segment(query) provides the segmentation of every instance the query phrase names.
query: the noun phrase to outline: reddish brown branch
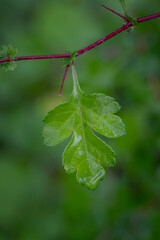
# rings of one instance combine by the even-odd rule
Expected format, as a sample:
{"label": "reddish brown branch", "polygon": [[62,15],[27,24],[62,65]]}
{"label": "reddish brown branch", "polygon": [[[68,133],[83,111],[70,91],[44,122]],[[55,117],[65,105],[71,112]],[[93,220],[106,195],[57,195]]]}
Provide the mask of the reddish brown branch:
{"label": "reddish brown branch", "polygon": [[[106,41],[122,32],[126,30],[132,26],[133,26],[131,22],[128,22],[128,23],[124,25],[115,31],[109,34],[103,38],[88,46],[77,51],[77,53],[76,57],[96,47]],[[15,61],[26,60],[40,59],[44,59],[61,58],[67,58],[71,57],[72,54],[70,53],[68,54],[63,54],[51,55],[33,56],[20,57],[16,57],[13,59],[11,60]],[[160,11],[159,13],[153,14],[145,17],[139,18],[137,18],[137,22],[139,23],[154,19],[160,17]],[[10,57],[5,59],[0,59],[0,63],[10,62],[11,61]]]}
{"label": "reddish brown branch", "polygon": [[139,18],[137,18],[137,22],[139,23],[143,22],[154,19],[160,17],[160,11],[159,13],[153,14],[145,17]]}
{"label": "reddish brown branch", "polygon": [[[28,60],[42,59],[46,59],[59,58],[63,58],[70,57],[71,55],[71,53],[67,53],[69,54],[63,54],[49,55],[33,56],[16,57],[13,59],[11,59],[15,61]],[[12,60],[9,58],[6,59],[0,59],[0,63],[9,62]]]}
{"label": "reddish brown branch", "polygon": [[93,48],[94,48],[106,41],[110,39],[111,38],[112,38],[125,30],[132,26],[132,23],[130,22],[124,25],[120,28],[110,34],[109,34],[103,38],[92,44],[78,51],[77,52],[77,56],[78,56],[92,49]]}

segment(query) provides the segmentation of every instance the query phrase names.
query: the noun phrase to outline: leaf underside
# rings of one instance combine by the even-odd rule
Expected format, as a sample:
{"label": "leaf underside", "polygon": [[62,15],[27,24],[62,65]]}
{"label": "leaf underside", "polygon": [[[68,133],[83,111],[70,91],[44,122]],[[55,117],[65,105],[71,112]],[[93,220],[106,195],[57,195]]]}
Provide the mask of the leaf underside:
{"label": "leaf underside", "polygon": [[48,124],[43,128],[44,143],[49,146],[55,146],[61,143],[70,136],[72,135],[72,138],[70,142],[64,150],[62,162],[67,173],[72,173],[76,172],[77,181],[82,185],[86,185],[90,189],[95,189],[100,181],[104,179],[105,171],[103,167],[110,167],[115,165],[115,153],[109,145],[108,145],[93,133],[93,130],[109,138],[113,138],[121,136],[125,134],[125,127],[122,121],[115,113],[119,111],[120,107],[118,103],[112,98],[103,94],[85,94],[80,88],[74,66],[72,64],[73,83],[74,87],[68,103],[61,104],[48,113],[44,120],[44,122]]}

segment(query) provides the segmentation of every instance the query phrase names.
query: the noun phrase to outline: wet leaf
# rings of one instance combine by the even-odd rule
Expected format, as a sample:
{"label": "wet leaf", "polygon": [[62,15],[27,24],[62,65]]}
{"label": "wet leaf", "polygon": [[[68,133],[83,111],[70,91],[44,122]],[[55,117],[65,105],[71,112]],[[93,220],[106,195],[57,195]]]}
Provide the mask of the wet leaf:
{"label": "wet leaf", "polygon": [[72,64],[73,84],[73,92],[70,97],[70,101],[57,107],[50,112],[43,121],[48,124],[43,128],[44,143],[49,146],[56,146],[72,135],[71,141],[66,148],[63,154],[63,165],[67,173],[72,173],[76,172],[76,176],[77,180],[80,184],[85,185],[90,189],[95,189],[101,179],[102,181],[106,173],[103,167],[110,167],[115,165],[115,154],[111,147],[95,135],[92,130],[93,130],[109,138],[113,138],[121,136],[125,134],[125,127],[121,119],[113,113],[118,112],[120,108],[119,104],[112,98],[103,94],[85,94],[80,88],[74,66]]}

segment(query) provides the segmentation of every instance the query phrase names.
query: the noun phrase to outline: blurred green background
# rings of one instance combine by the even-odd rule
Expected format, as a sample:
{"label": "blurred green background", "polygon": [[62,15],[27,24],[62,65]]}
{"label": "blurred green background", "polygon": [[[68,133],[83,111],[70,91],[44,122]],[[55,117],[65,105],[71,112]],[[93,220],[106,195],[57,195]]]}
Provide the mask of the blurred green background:
{"label": "blurred green background", "polygon": [[[118,113],[126,125],[127,134],[119,139],[105,139],[117,153],[117,166],[106,170],[106,176],[95,191],[91,191],[81,186],[76,182],[75,175],[67,175],[62,166],[62,152],[69,140],[54,148],[44,146],[41,132],[44,125],[42,121],[47,112],[60,103],[67,101],[72,90],[72,81],[70,71],[68,72],[61,99],[59,93],[64,71],[61,60],[38,60],[17,62],[18,66],[14,72],[8,72],[0,71],[0,240],[93,240],[154,240],[160,239],[160,102],[160,18],[137,25],[135,30],[129,33],[124,32],[100,46],[79,57],[76,63],[76,67],[81,87],[86,93],[102,92],[115,98],[123,108]],[[16,0],[0,0],[0,46],[10,44],[18,49],[18,56],[63,53],[67,50],[77,50],[90,44],[113,31],[122,25],[123,21],[118,17],[102,8],[99,4],[102,3],[122,13],[121,5],[118,0],[80,0]],[[128,9],[133,16],[140,17],[155,13],[160,10],[160,0],[147,1],[127,0]]]}

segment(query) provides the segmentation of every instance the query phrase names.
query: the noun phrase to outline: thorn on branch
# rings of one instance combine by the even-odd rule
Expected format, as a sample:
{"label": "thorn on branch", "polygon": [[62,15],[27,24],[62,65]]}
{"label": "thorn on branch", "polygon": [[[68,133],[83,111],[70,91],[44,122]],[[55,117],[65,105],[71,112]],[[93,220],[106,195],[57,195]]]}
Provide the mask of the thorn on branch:
{"label": "thorn on branch", "polygon": [[61,86],[60,92],[59,96],[61,96],[62,91],[64,83],[68,69],[70,65],[69,63],[66,67],[66,68],[63,79]]}
{"label": "thorn on branch", "polygon": [[127,20],[127,23],[131,21],[126,17],[122,15],[111,9],[102,4],[101,5],[101,6],[112,12],[117,15],[124,19],[126,22]]}

